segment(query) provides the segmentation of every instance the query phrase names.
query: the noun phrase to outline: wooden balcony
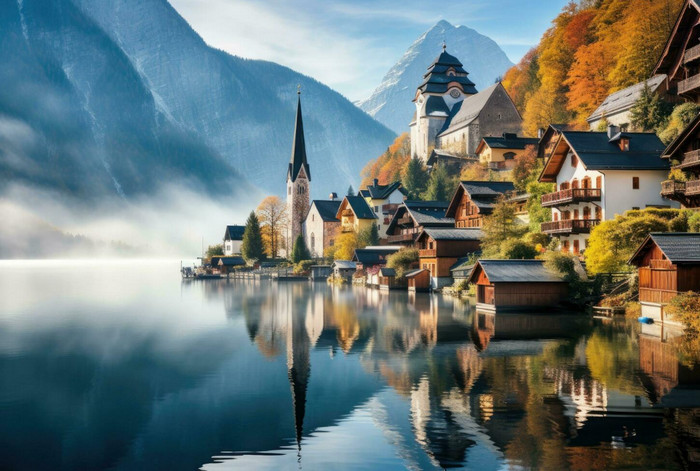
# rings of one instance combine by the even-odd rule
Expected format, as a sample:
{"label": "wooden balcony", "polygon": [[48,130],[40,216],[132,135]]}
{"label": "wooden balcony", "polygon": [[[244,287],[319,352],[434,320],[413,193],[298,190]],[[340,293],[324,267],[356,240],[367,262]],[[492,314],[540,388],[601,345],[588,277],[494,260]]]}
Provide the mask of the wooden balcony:
{"label": "wooden balcony", "polygon": [[692,92],[696,92],[700,86],[700,74],[694,75],[684,80],[683,80],[678,83],[678,94],[686,94]]}
{"label": "wooden balcony", "polygon": [[389,244],[400,243],[412,243],[418,235],[417,233],[410,233],[406,234],[402,234],[392,235],[387,236],[387,240]]}
{"label": "wooden balcony", "polygon": [[560,235],[573,234],[581,234],[590,233],[591,229],[597,225],[600,221],[599,219],[570,219],[564,220],[541,223],[541,231],[548,234],[556,234]]}
{"label": "wooden balcony", "polygon": [[673,167],[675,168],[684,169],[693,167],[700,166],[700,148],[699,150],[695,150],[684,153],[683,160],[677,165]]}
{"label": "wooden balcony", "polygon": [[684,56],[684,63],[686,64],[694,61],[700,59],[700,45],[696,45],[696,46],[690,48],[685,51]]}
{"label": "wooden balcony", "polygon": [[574,204],[582,202],[586,202],[601,201],[601,189],[593,188],[579,188],[577,189],[567,189],[543,195],[542,194],[541,201],[543,207],[549,207],[570,204]]}
{"label": "wooden balcony", "polygon": [[437,255],[437,250],[435,249],[420,249],[419,252],[419,258],[435,258]]}
{"label": "wooden balcony", "polygon": [[661,195],[669,198],[680,195],[684,195],[685,191],[685,182],[681,182],[672,180],[668,180],[661,183]]}
{"label": "wooden balcony", "polygon": [[685,195],[688,196],[696,196],[700,195],[700,180],[690,180],[692,181],[685,182]]}

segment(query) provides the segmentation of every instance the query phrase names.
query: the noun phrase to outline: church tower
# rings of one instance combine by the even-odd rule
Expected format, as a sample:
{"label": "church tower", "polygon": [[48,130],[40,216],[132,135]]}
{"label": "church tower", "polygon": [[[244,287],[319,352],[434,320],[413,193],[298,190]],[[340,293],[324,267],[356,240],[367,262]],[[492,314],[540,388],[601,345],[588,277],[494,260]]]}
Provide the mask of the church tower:
{"label": "church tower", "polygon": [[310,206],[310,182],[311,178],[306,154],[300,97],[300,90],[297,90],[298,99],[291,158],[288,168],[287,177],[287,206],[289,225],[287,248],[287,253],[291,253],[294,242],[298,235],[302,233],[302,222]]}
{"label": "church tower", "polygon": [[435,147],[437,141],[437,137],[447,122],[459,109],[462,101],[467,97],[477,93],[475,85],[468,77],[468,73],[458,59],[446,52],[446,45],[442,44],[443,51],[428,68],[423,77],[423,81],[417,89],[413,102],[416,106],[416,112],[410,125],[411,147],[411,155],[420,159],[426,163],[430,155],[431,149]]}

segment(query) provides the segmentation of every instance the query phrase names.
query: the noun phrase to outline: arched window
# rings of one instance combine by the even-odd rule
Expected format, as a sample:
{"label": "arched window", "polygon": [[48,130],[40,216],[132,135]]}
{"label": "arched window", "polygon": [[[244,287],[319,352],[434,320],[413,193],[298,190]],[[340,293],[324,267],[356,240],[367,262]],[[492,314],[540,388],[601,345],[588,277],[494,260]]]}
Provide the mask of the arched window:
{"label": "arched window", "polygon": [[600,220],[602,220],[602,208],[598,206],[595,208],[595,212],[596,216],[595,219]]}
{"label": "arched window", "polygon": [[589,207],[587,205],[583,210],[583,219],[590,219],[591,217],[591,212]]}
{"label": "arched window", "polygon": [[571,183],[571,188],[574,189],[578,189],[579,187],[579,183],[578,179],[574,178]]}
{"label": "arched window", "polygon": [[602,187],[602,178],[601,176],[597,176],[596,179],[596,187],[597,189],[601,189]]}
{"label": "arched window", "polygon": [[566,190],[569,188],[569,183],[567,182],[562,182],[560,185],[560,189],[561,191]]}
{"label": "arched window", "polygon": [[589,177],[585,177],[582,181],[582,188],[586,189],[591,187],[591,181]]}
{"label": "arched window", "polygon": [[503,154],[504,159],[506,160],[510,160],[514,159],[516,154],[513,152],[507,152]]}

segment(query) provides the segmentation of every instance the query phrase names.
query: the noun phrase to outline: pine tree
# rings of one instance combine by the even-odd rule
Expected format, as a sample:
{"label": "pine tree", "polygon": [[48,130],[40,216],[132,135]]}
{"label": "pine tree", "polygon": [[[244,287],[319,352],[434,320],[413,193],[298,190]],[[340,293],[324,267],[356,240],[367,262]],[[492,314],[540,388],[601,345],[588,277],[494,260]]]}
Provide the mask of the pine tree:
{"label": "pine tree", "polygon": [[360,230],[357,235],[357,246],[361,248],[368,246],[373,246],[378,245],[379,241],[379,233],[377,224],[374,223],[369,226],[367,226]]}
{"label": "pine tree", "polygon": [[427,189],[424,194],[424,200],[447,201],[450,196],[450,179],[444,166],[436,164],[433,168],[428,182]]}
{"label": "pine tree", "polygon": [[259,221],[254,211],[250,213],[250,214],[246,222],[241,248],[241,254],[247,262],[253,262],[264,259],[264,254],[263,243]]}
{"label": "pine tree", "polygon": [[411,158],[402,173],[402,187],[408,192],[407,199],[420,199],[420,195],[425,191],[428,177],[426,171],[418,158]]}
{"label": "pine tree", "polygon": [[652,131],[663,128],[668,120],[672,110],[672,105],[660,98],[659,94],[652,92],[647,83],[645,85],[640,96],[631,110],[631,121],[634,128],[644,131]]}
{"label": "pine tree", "polygon": [[347,192],[347,196],[354,196],[355,194],[354,188],[351,184],[348,188]]}
{"label": "pine tree", "polygon": [[300,233],[294,242],[291,259],[292,263],[298,263],[304,260],[311,260],[311,255],[307,247],[303,237]]}
{"label": "pine tree", "polygon": [[491,214],[485,218],[482,229],[484,236],[482,240],[482,251],[487,256],[497,256],[500,252],[501,244],[507,240],[522,237],[527,230],[527,226],[523,224],[519,224],[516,217],[517,210],[514,204],[507,202],[505,198],[501,198],[494,207]]}

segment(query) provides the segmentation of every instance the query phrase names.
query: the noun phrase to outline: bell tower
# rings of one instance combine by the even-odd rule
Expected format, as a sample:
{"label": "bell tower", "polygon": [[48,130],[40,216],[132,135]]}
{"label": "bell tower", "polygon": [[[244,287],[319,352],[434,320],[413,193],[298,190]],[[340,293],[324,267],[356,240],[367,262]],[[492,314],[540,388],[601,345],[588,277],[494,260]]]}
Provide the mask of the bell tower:
{"label": "bell tower", "polygon": [[288,231],[287,252],[291,253],[292,246],[298,235],[302,233],[302,223],[310,205],[310,185],[311,177],[306,155],[300,96],[300,87],[297,89],[298,99],[293,141],[291,159],[288,167],[287,178],[287,207],[290,230]]}

